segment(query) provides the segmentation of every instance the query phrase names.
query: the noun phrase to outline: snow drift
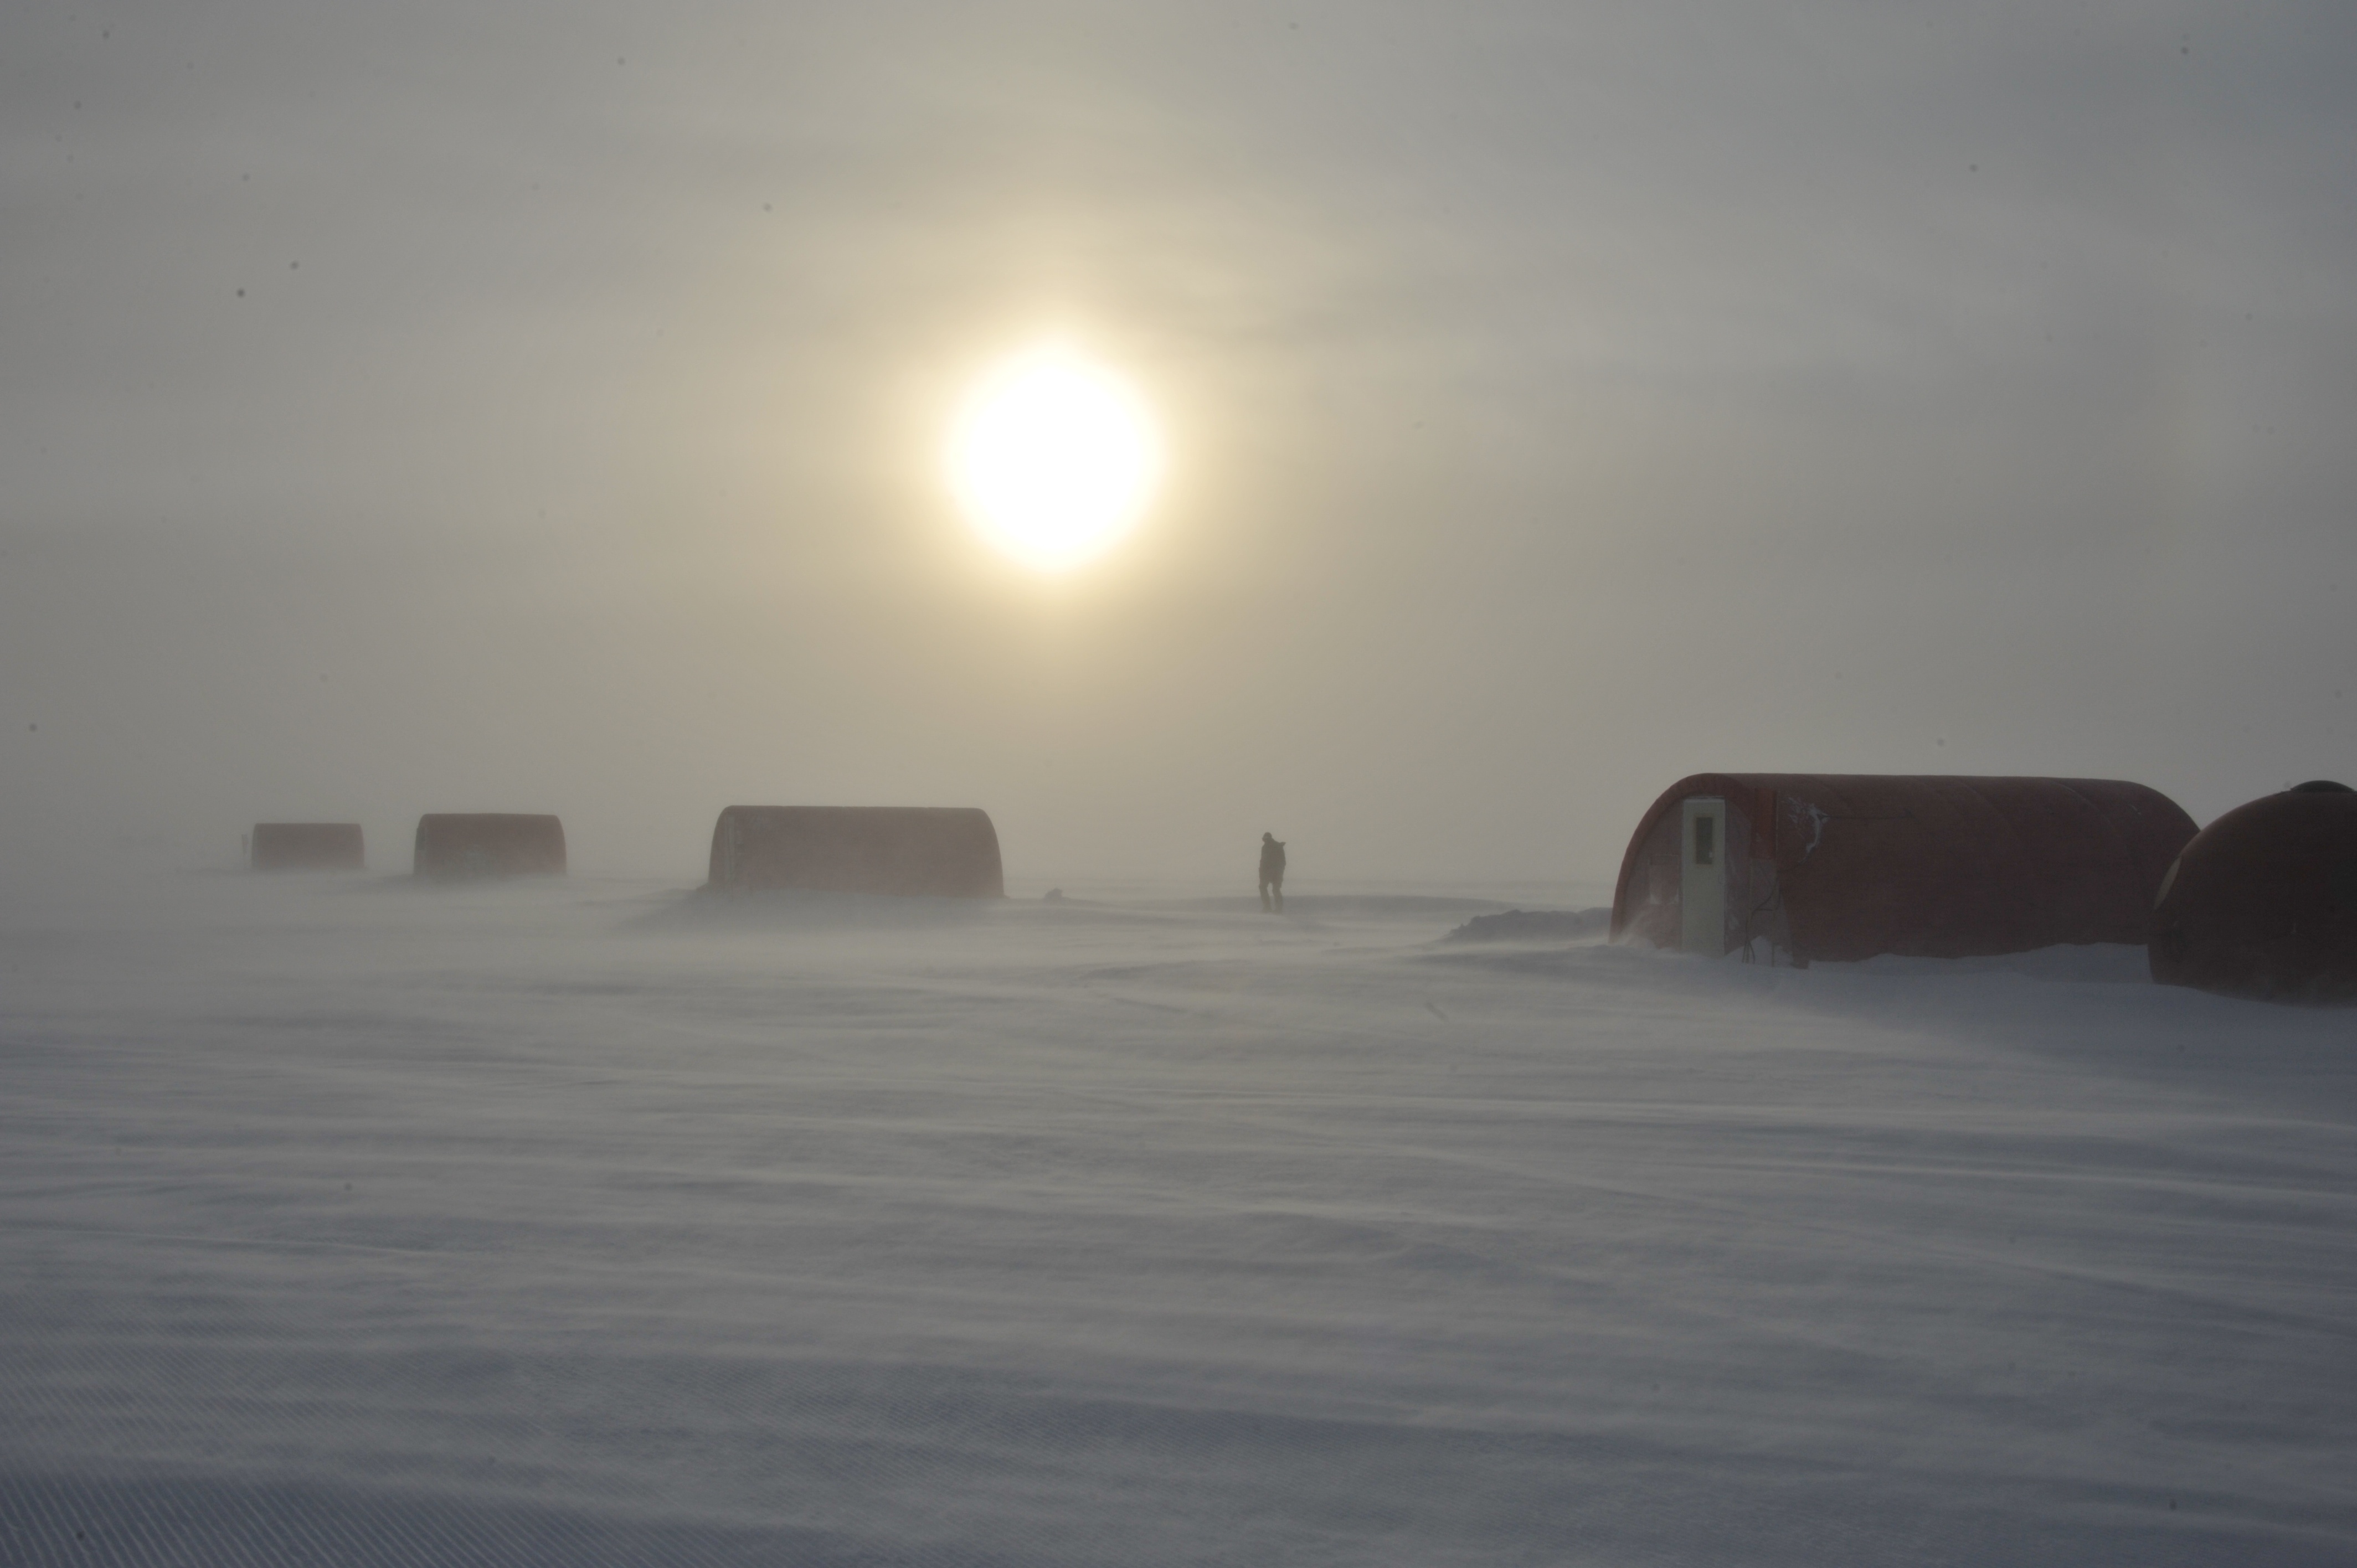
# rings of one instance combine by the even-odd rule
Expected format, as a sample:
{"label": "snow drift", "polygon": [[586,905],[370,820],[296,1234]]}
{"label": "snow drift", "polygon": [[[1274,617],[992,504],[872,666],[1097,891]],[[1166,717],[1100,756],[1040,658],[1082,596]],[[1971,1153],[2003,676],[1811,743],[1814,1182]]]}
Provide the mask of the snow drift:
{"label": "snow drift", "polygon": [[1597,944],[1551,950],[1440,940],[1480,906],[1345,898],[1302,922],[1166,899],[856,900],[853,920],[802,895],[781,923],[676,918],[678,890],[585,878],[494,882],[455,902],[400,879],[237,877],[155,879],[0,915],[0,1562],[30,1563],[884,1564],[1763,1563],[2342,1564],[2357,1554],[2347,1456],[2357,1444],[2357,1068],[2344,1017],[2150,985],[2133,949],[1770,970]]}

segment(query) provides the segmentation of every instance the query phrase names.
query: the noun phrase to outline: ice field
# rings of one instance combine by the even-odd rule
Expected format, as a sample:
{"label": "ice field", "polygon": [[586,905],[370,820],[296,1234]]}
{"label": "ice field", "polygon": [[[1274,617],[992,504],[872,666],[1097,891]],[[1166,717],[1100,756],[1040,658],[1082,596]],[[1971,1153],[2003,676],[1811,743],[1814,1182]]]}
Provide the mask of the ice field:
{"label": "ice field", "polygon": [[1445,942],[1449,929],[1509,900],[1297,896],[1293,915],[1144,890],[1054,904],[772,898],[717,908],[669,885],[583,878],[448,890],[387,876],[178,875],[0,901],[0,1564],[2332,1563],[2357,1562],[2357,1015],[2275,1008],[2149,986],[2135,950],[1777,971],[1600,946]]}

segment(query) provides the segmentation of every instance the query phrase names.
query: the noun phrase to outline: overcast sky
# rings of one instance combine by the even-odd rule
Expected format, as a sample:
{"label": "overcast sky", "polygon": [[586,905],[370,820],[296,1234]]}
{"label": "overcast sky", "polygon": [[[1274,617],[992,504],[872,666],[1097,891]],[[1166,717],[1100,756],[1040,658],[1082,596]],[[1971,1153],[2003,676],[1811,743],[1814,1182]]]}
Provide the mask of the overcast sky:
{"label": "overcast sky", "polygon": [[[127,853],[169,865],[228,862],[253,820],[361,819],[378,868],[402,870],[422,810],[559,811],[579,869],[698,874],[715,811],[727,802],[980,804],[998,821],[1013,887],[1133,872],[1249,879],[1263,829],[1292,841],[1295,878],[1608,879],[1644,805],[1696,769],[2029,773],[2140,779],[2204,820],[2289,780],[2357,771],[2357,11],[2342,4],[127,4],[11,0],[0,38],[0,865]],[[1160,413],[1170,471],[1147,522],[1099,564],[1051,583],[995,558],[956,515],[940,479],[941,433],[963,386],[996,357],[1053,330],[1120,365]]]}

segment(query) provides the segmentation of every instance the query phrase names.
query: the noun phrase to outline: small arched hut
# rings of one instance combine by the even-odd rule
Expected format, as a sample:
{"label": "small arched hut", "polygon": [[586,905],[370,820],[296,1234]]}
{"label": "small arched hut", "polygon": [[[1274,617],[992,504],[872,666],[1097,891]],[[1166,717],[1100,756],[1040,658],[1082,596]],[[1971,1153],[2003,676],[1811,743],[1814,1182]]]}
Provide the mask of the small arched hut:
{"label": "small arched hut", "polygon": [[1616,889],[1611,934],[1706,953],[1786,954],[1792,962],[1858,960],[1884,953],[1948,958],[2023,951],[2061,943],[2144,943],[2162,875],[2196,831],[2187,813],[2160,793],[2130,781],[2006,777],[1706,774],[1683,779],[1654,801],[1629,843]]}
{"label": "small arched hut", "polygon": [[2357,791],[2321,779],[2237,807],[2194,836],[2165,878],[2155,912],[2148,958],[2155,981],[2264,1000],[2319,1004],[2357,1004]]}
{"label": "small arched hut", "polygon": [[358,822],[264,822],[254,824],[249,841],[249,865],[253,870],[266,871],[306,869],[364,869],[365,861],[362,828]]}
{"label": "small arched hut", "polygon": [[555,815],[497,813],[431,813],[421,816],[417,824],[413,862],[414,875],[438,880],[459,880],[537,875],[564,875],[566,870],[566,843],[561,822]]}
{"label": "small arched hut", "polygon": [[719,813],[710,853],[710,886],[731,890],[790,889],[866,894],[979,898],[1004,897],[1003,867],[996,830],[986,812],[974,808],[730,806]]}

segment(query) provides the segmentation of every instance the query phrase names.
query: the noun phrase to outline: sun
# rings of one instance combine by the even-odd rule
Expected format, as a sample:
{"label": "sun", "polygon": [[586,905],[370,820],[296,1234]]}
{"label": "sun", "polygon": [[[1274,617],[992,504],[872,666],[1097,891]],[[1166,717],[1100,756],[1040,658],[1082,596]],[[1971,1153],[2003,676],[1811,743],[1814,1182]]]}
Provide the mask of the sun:
{"label": "sun", "polygon": [[1046,345],[1011,358],[983,377],[963,403],[952,429],[946,459],[951,488],[974,525],[994,546],[1020,563],[1045,572],[1063,572],[1108,550],[1137,522],[1159,475],[1162,453],[1154,423],[1144,403],[1122,378],[1065,345]]}

